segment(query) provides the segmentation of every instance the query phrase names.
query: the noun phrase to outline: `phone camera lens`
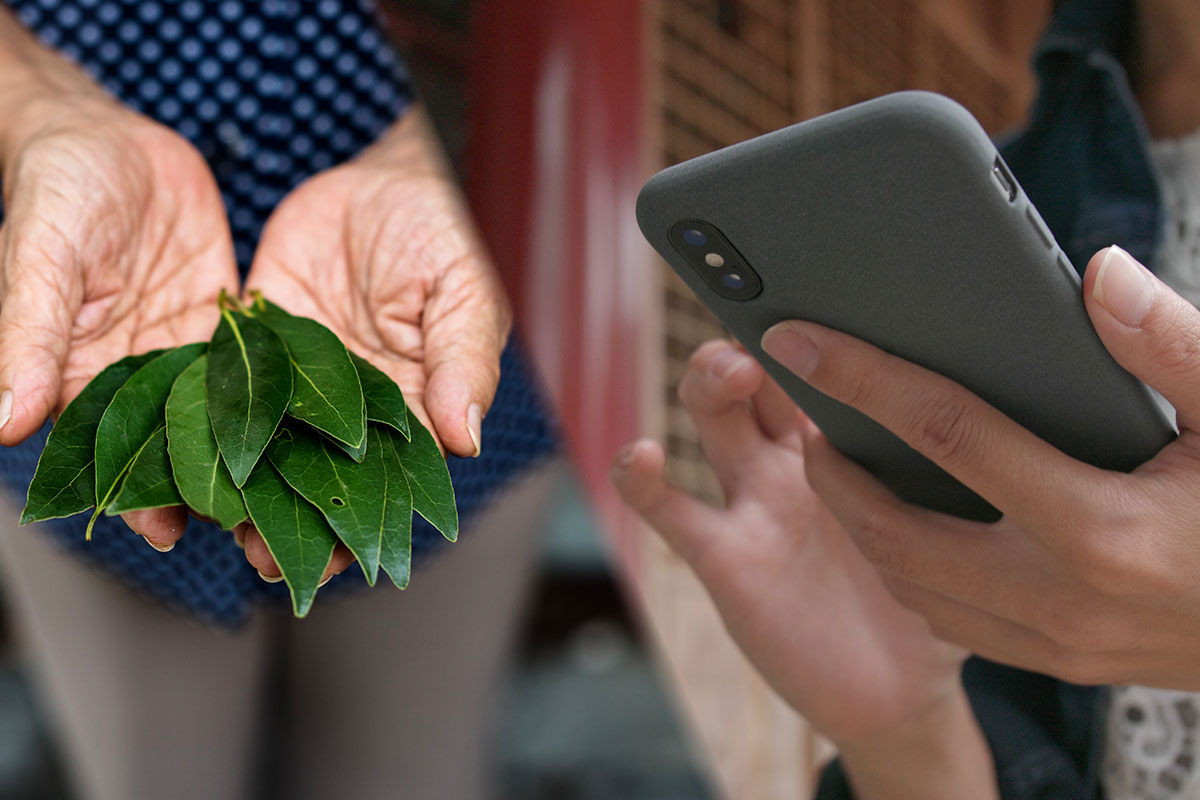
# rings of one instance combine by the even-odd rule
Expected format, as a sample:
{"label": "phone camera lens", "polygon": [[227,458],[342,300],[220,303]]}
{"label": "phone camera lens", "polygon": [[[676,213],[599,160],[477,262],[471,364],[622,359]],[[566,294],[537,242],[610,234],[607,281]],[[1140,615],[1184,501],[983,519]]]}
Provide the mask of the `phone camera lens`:
{"label": "phone camera lens", "polygon": [[704,246],[707,242],[707,237],[702,231],[695,229],[686,229],[682,235],[684,241],[690,245],[698,247]]}
{"label": "phone camera lens", "polygon": [[730,289],[734,289],[735,290],[744,288],[745,284],[745,279],[740,275],[733,272],[722,277],[724,285]]}

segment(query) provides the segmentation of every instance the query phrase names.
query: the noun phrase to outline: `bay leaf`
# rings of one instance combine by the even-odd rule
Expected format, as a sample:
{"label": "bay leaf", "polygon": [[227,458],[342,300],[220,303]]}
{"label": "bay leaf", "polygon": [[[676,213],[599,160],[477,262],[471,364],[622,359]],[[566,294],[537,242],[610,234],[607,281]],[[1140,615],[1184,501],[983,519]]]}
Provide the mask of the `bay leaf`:
{"label": "bay leaf", "polygon": [[356,463],[318,434],[300,425],[282,427],[266,451],[270,462],[293,489],[318,509],[341,540],[356,557],[369,585],[374,585],[379,567],[380,551],[386,504],[386,481],[381,450],[368,447],[363,463]]}
{"label": "bay leaf", "polygon": [[403,434],[406,440],[411,438],[408,422],[406,401],[400,388],[387,374],[357,354],[349,353],[358,372],[365,399],[367,420],[388,425]]}
{"label": "bay leaf", "polygon": [[267,460],[262,460],[249,475],[242,488],[243,497],[252,522],[260,533],[290,590],[294,613],[298,617],[304,617],[310,610],[326,568],[330,561],[336,542],[334,533],[319,510],[295,492]]}
{"label": "bay leaf", "polygon": [[109,516],[130,511],[180,505],[184,502],[176,486],[167,452],[166,426],[163,425],[147,440],[133,460],[116,498],[104,512]]}
{"label": "bay leaf", "polygon": [[380,433],[378,426],[371,425],[368,433],[369,447],[381,452],[383,471],[386,483],[386,504],[380,554],[380,565],[398,588],[403,589],[408,586],[411,570],[411,537],[413,510],[412,493],[398,455],[389,437]]}
{"label": "bay leaf", "polygon": [[88,539],[96,516],[116,498],[132,462],[150,439],[165,422],[165,405],[174,381],[185,368],[203,353],[206,344],[197,343],[170,350],[149,361],[135,372],[116,393],[101,418],[96,431],[95,454],[96,509],[87,531]]}
{"label": "bay leaf", "polygon": [[221,454],[235,484],[242,487],[274,434],[288,406],[292,393],[292,369],[287,349],[278,335],[260,321],[222,309],[221,319],[210,343],[206,383],[209,419]]}
{"label": "bay leaf", "polygon": [[[205,386],[208,358],[202,355],[176,379],[166,404],[166,432],[170,466],[180,495],[190,508],[228,530],[248,517],[241,494],[221,456],[209,419]],[[137,473],[131,472],[130,480]]]}
{"label": "bay leaf", "polygon": [[162,354],[162,349],[124,358],[108,366],[92,379],[60,415],[48,437],[27,494],[27,502],[20,519],[21,524],[70,516],[91,508],[96,502],[95,473],[95,451],[96,433],[101,417],[117,392],[140,367]]}
{"label": "bay leaf", "polygon": [[287,347],[293,373],[293,391],[286,413],[301,420],[354,450],[363,447],[365,440],[366,416],[363,392],[358,373],[347,349],[333,332],[317,321],[293,315],[258,296],[253,307],[253,313],[277,334]]}
{"label": "bay leaf", "polygon": [[389,428],[379,428],[381,432],[389,436],[391,444],[395,448],[411,489],[414,510],[434,526],[451,543],[457,539],[459,523],[453,488],[446,462],[431,434],[409,409],[407,415],[412,441],[406,441],[403,436]]}
{"label": "bay leaf", "polygon": [[368,445],[369,437],[364,437],[364,440],[360,446],[356,447],[352,447],[335,439],[328,439],[328,441],[337,447],[355,461],[361,463],[365,456]]}

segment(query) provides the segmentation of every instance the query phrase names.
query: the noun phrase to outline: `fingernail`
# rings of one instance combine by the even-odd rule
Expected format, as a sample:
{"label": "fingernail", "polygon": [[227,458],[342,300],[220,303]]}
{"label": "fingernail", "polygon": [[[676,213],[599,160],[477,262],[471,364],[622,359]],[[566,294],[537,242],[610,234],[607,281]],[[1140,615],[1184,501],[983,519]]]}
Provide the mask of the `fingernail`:
{"label": "fingernail", "polygon": [[331,581],[334,576],[331,574],[320,581],[317,588],[321,588]]}
{"label": "fingernail", "polygon": [[268,583],[274,584],[282,581],[283,579],[282,575],[275,577],[270,577],[266,575],[261,572],[258,573],[262,580]]}
{"label": "fingernail", "polygon": [[623,472],[628,471],[632,465],[636,454],[636,443],[624,446],[618,453],[614,459],[613,465],[614,469]]}
{"label": "fingernail", "polygon": [[1100,265],[1093,288],[1093,297],[1118,320],[1129,327],[1137,328],[1141,324],[1153,301],[1156,288],[1154,278],[1125,251],[1114,244],[1107,251]]}
{"label": "fingernail", "polygon": [[710,373],[719,380],[727,380],[740,370],[748,365],[750,360],[745,354],[732,349],[726,349],[717,354],[713,359],[710,365]]}
{"label": "fingernail", "polygon": [[781,323],[769,329],[762,338],[761,345],[766,353],[801,378],[807,379],[813,372],[818,364],[819,352],[814,342],[807,336],[794,329],[789,323]]}
{"label": "fingernail", "polygon": [[0,395],[0,430],[10,421],[12,415],[13,399],[13,391],[6,389]]}
{"label": "fingernail", "polygon": [[481,433],[482,413],[479,404],[471,404],[468,410],[467,424],[468,428],[468,432],[474,447],[473,457],[478,457],[481,452]]}
{"label": "fingernail", "polygon": [[174,542],[169,545],[165,546],[160,546],[156,544],[147,538],[146,541],[152,548],[161,553],[169,552],[175,548],[176,544]]}

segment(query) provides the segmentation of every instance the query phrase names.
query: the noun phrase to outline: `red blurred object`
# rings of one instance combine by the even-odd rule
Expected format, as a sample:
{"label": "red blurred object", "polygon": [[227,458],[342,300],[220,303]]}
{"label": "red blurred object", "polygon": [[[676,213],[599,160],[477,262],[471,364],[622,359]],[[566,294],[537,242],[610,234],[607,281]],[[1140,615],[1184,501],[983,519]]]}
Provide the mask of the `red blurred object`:
{"label": "red blurred object", "polygon": [[[643,4],[637,0],[485,0],[473,6],[468,61],[470,99],[469,194],[483,232],[513,298],[518,323],[558,411],[574,461],[592,497],[597,500],[610,530],[628,530],[629,518],[608,486],[607,466],[618,446],[638,435],[639,421],[641,326],[659,287],[645,269],[649,263],[634,215],[634,201],[643,176]],[[632,556],[631,548],[619,547],[625,559]]]}

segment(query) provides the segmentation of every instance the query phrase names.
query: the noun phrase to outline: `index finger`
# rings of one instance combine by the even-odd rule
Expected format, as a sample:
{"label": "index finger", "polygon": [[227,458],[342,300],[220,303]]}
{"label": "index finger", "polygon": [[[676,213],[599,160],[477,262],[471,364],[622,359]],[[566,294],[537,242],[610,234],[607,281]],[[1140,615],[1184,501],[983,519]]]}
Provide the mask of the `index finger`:
{"label": "index finger", "polygon": [[511,312],[497,278],[487,264],[472,258],[458,261],[439,278],[437,292],[431,296],[422,314],[426,371],[425,408],[434,425],[438,438],[451,453],[463,456],[479,456],[482,447],[481,423],[493,400],[500,379],[500,361],[511,327]]}
{"label": "index finger", "polygon": [[761,342],[767,353],[818,390],[875,420],[1031,532],[1044,529],[1044,519],[1055,517],[1065,503],[1091,504],[1094,484],[1108,474],[1064,454],[953,381],[854,338],[812,323],[791,321],[771,327]]}

